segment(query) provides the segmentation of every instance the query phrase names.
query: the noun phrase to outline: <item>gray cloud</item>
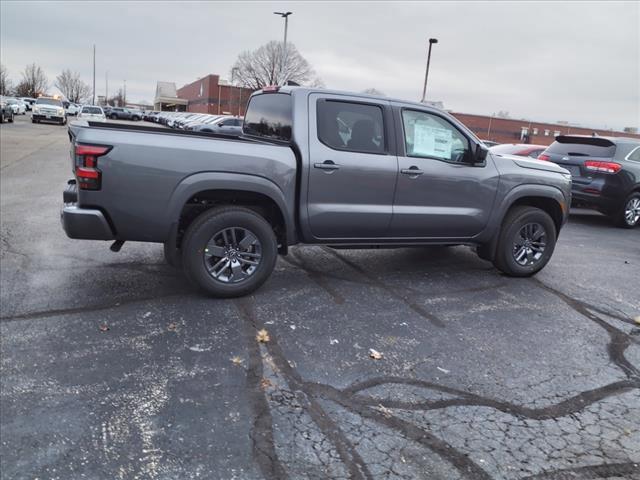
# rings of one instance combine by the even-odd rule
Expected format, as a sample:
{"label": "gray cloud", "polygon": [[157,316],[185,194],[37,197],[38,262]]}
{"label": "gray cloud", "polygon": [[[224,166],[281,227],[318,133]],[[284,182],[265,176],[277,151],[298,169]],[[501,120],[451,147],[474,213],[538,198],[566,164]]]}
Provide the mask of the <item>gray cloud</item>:
{"label": "gray cloud", "polygon": [[442,100],[449,109],[473,113],[489,113],[507,109],[513,116],[552,121],[567,120],[595,127],[640,126],[640,4],[636,2],[424,2],[356,2],[276,3],[256,2],[236,3],[138,2],[1,2],[1,59],[15,81],[26,64],[34,61],[44,67],[51,81],[64,67],[79,71],[87,82],[91,81],[91,45],[97,44],[97,93],[104,94],[106,69],[109,73],[110,92],[127,81],[128,97],[133,100],[152,99],[157,80],[174,81],[179,86],[212,72],[226,77],[238,53],[282,37],[283,22],[271,12],[285,8],[294,12],[290,19],[289,38],[309,60],[329,88],[355,90],[374,87],[394,97],[416,100],[421,96],[427,37],[437,37],[440,42],[434,47],[428,95],[431,100]]}

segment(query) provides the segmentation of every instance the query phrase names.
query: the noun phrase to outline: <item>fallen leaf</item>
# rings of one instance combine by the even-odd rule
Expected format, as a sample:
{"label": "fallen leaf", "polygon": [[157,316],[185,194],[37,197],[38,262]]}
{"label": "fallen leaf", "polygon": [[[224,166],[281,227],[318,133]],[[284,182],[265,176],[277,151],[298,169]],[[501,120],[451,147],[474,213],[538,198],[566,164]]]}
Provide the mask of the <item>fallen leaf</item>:
{"label": "fallen leaf", "polygon": [[169,331],[173,331],[177,330],[177,324],[172,322],[172,323],[169,324],[167,328],[168,328]]}
{"label": "fallen leaf", "polygon": [[636,316],[634,319],[635,323],[640,325],[640,316]]}
{"label": "fallen leaf", "polygon": [[437,367],[438,370],[446,374],[450,373],[450,371],[446,369],[439,367]]}
{"label": "fallen leaf", "polygon": [[392,415],[392,411],[386,407],[381,404],[379,404],[377,408],[381,411],[381,412],[386,418],[390,418]]}
{"label": "fallen leaf", "polygon": [[270,341],[270,337],[266,329],[263,329],[259,330],[256,336],[256,341],[260,342],[261,343],[265,343]]}
{"label": "fallen leaf", "polygon": [[369,354],[370,358],[375,359],[373,360],[378,360],[382,359],[383,354],[373,349],[369,349]]}
{"label": "fallen leaf", "polygon": [[109,328],[106,324],[102,324],[99,326],[99,330],[103,332],[105,332],[109,330]]}
{"label": "fallen leaf", "polygon": [[296,330],[296,325],[295,325],[291,324],[293,325],[289,325],[292,330]]}
{"label": "fallen leaf", "polygon": [[243,361],[243,359],[242,358],[238,356],[235,356],[231,358],[232,363],[236,365],[242,365]]}
{"label": "fallen leaf", "polygon": [[337,339],[330,339],[330,345],[338,344],[339,342],[339,340]]}
{"label": "fallen leaf", "polygon": [[265,378],[262,378],[260,383],[260,387],[261,389],[265,389],[274,385],[272,383],[269,379]]}

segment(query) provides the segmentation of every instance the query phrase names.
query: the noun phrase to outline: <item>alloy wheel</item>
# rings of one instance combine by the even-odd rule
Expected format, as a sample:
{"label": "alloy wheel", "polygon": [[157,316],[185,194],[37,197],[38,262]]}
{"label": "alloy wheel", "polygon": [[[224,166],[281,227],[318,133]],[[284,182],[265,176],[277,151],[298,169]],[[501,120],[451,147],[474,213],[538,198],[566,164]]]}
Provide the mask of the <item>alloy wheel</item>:
{"label": "alloy wheel", "polygon": [[546,248],[547,236],[545,228],[539,223],[528,223],[521,227],[514,239],[512,253],[514,259],[520,266],[531,266],[538,262],[542,257]]}
{"label": "alloy wheel", "polygon": [[640,198],[634,197],[628,201],[626,205],[624,214],[627,225],[632,226],[636,225],[640,219]]}
{"label": "alloy wheel", "polygon": [[203,252],[203,259],[208,272],[215,279],[226,284],[243,282],[253,275],[259,266],[262,258],[262,246],[256,235],[246,228],[238,227],[228,227],[214,234],[208,242]]}

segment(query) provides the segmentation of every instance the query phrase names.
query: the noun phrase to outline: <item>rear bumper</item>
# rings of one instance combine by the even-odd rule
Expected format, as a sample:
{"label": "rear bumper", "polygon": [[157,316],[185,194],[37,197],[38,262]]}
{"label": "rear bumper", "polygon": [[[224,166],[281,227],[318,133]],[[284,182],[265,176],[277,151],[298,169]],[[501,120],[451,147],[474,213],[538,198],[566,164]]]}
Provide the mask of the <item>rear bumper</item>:
{"label": "rear bumper", "polygon": [[60,214],[62,227],[69,238],[76,239],[103,240],[115,240],[115,235],[103,213],[97,209],[92,209],[82,208],[77,205],[77,188],[75,183],[69,183],[63,195],[64,204]]}

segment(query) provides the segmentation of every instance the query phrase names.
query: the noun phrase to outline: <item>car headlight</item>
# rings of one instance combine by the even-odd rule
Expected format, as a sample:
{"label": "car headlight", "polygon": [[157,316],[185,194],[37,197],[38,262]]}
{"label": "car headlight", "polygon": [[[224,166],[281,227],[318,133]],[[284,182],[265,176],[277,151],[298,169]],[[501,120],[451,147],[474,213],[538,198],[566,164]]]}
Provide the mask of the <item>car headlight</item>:
{"label": "car headlight", "polygon": [[39,113],[39,107],[34,105],[32,109],[33,113]]}
{"label": "car headlight", "polygon": [[64,109],[58,109],[58,114],[60,115],[64,115],[65,112]]}

